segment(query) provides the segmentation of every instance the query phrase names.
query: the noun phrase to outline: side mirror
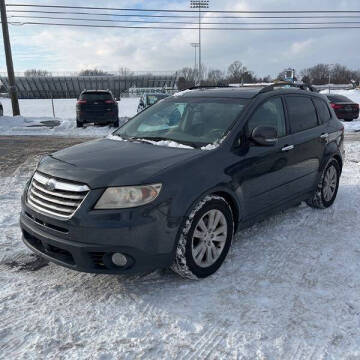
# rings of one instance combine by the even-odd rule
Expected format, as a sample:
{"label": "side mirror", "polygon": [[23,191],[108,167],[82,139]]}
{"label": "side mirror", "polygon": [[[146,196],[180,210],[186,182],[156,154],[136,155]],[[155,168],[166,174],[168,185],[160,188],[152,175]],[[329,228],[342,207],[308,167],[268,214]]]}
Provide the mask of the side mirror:
{"label": "side mirror", "polygon": [[267,126],[258,126],[252,131],[251,138],[256,144],[264,146],[272,146],[276,144],[278,140],[277,137],[277,131],[275,128]]}

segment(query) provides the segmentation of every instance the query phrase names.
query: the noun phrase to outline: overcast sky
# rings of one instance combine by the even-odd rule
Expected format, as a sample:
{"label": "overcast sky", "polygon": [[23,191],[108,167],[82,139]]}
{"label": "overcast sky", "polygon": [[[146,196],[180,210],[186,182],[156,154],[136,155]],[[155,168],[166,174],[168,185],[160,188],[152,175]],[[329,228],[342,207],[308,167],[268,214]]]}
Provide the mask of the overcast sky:
{"label": "overcast sky", "polygon": [[[98,67],[107,70],[117,70],[121,67],[127,67],[136,71],[151,70],[162,71],[175,70],[185,66],[194,66],[194,50],[189,43],[197,41],[197,30],[104,29],[59,27],[25,25],[23,26],[10,26],[10,31],[15,71],[23,71],[30,68],[36,68],[54,71],[77,71],[81,69]],[[202,63],[208,68],[225,70],[232,61],[239,60],[258,75],[275,75],[283,69],[290,66],[300,70],[318,63],[341,63],[353,69],[360,69],[360,29],[348,30],[264,31],[202,31]],[[311,1],[283,0],[210,0],[211,10],[360,10],[360,0],[317,0]],[[120,7],[174,9],[189,9],[189,1],[146,0],[142,1],[116,0],[112,1],[81,0],[73,1],[67,0],[49,1],[41,0],[40,4],[88,6]],[[0,71],[6,71],[3,43],[1,44],[0,57]],[[11,0],[6,3],[39,3],[32,0]],[[356,19],[344,19],[344,21],[360,21],[360,17]],[[19,20],[9,17],[9,21]],[[232,21],[252,21],[236,19]],[[267,21],[280,21],[270,19]]]}

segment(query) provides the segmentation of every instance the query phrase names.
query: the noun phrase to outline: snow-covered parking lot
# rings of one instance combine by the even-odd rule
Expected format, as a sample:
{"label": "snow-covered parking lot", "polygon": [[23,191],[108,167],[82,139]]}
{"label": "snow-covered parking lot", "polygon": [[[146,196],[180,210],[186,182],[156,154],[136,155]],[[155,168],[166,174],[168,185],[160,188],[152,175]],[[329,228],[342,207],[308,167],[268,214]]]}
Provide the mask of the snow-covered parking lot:
{"label": "snow-covered parking lot", "polygon": [[38,159],[33,156],[19,166],[11,176],[0,175],[0,358],[9,359],[279,359],[360,359],[360,353],[360,150],[360,141],[346,143],[347,156],[337,200],[332,208],[321,211],[312,209],[302,204],[239,233],[226,262],[214,276],[200,281],[183,280],[169,271],[161,271],[141,276],[123,276],[95,275],[79,273],[37,260],[22,243],[18,220],[21,192]]}

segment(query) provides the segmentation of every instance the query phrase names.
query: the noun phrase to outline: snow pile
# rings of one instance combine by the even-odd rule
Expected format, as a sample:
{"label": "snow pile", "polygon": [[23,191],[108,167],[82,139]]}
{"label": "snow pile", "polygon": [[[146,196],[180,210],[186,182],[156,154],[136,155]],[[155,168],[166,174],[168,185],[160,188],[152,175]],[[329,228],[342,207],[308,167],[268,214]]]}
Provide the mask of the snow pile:
{"label": "snow pile", "polygon": [[[91,125],[80,128],[76,128],[76,113],[75,111],[76,99],[55,99],[54,101],[56,118],[54,119],[52,115],[51,100],[43,99],[34,100],[30,99],[19,100],[21,113],[23,116],[11,117],[11,104],[9,99],[1,99],[4,109],[4,116],[0,118],[0,135],[44,135],[82,137],[100,137],[105,136],[115,130],[110,126],[95,126]],[[119,116],[120,124],[128,120],[128,118],[134,116],[136,113],[139,98],[123,98],[119,103]]]}
{"label": "snow pile", "polygon": [[198,281],[187,281],[167,271],[138,276],[115,276],[78,273],[53,264],[47,265],[38,261],[22,243],[18,222],[21,192],[38,159],[32,158],[20,166],[11,177],[0,177],[0,236],[1,322],[0,339],[1,357],[5,359],[43,358],[56,359],[81,359],[90,357],[96,359],[262,359],[359,359],[360,322],[360,142],[346,143],[347,156],[337,199],[331,208],[324,210],[314,210],[303,204],[271,217],[252,227],[239,232],[222,268],[210,278]]}
{"label": "snow pile", "polygon": [[[153,145],[160,146],[176,148],[190,149],[194,149],[193,147],[182,144],[175,141],[169,140],[154,141],[147,139],[137,138],[139,139],[134,140],[134,142],[145,142]],[[118,141],[128,141],[128,140],[116,135],[109,135],[108,134],[107,139]]]}

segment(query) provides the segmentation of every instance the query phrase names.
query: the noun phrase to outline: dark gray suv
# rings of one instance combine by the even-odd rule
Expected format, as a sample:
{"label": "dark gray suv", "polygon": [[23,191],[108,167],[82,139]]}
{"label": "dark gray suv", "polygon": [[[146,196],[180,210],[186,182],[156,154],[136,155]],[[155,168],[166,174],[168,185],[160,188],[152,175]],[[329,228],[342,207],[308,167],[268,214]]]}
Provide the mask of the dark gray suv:
{"label": "dark gray suv", "polygon": [[[225,259],[236,231],[265,217],[304,201],[314,208],[325,208],[332,205],[337,194],[343,163],[343,149],[344,129],[326,100],[322,95],[299,88],[279,88],[271,86],[262,89],[202,88],[184,91],[162,101],[141,112],[108,137],[74,146],[43,158],[26,186],[23,197],[20,223],[25,244],[36,253],[53,262],[80,271],[104,273],[130,273],[170,267],[185,278],[200,278],[209,276],[219,268]],[[174,122],[170,119],[175,110],[179,115],[179,121]]]}
{"label": "dark gray suv", "polygon": [[115,127],[119,126],[118,108],[118,104],[116,99],[113,95],[110,90],[85,90],[82,91],[76,104],[76,121],[77,127],[82,127],[86,124],[92,123],[98,125],[105,125],[110,124]]}

